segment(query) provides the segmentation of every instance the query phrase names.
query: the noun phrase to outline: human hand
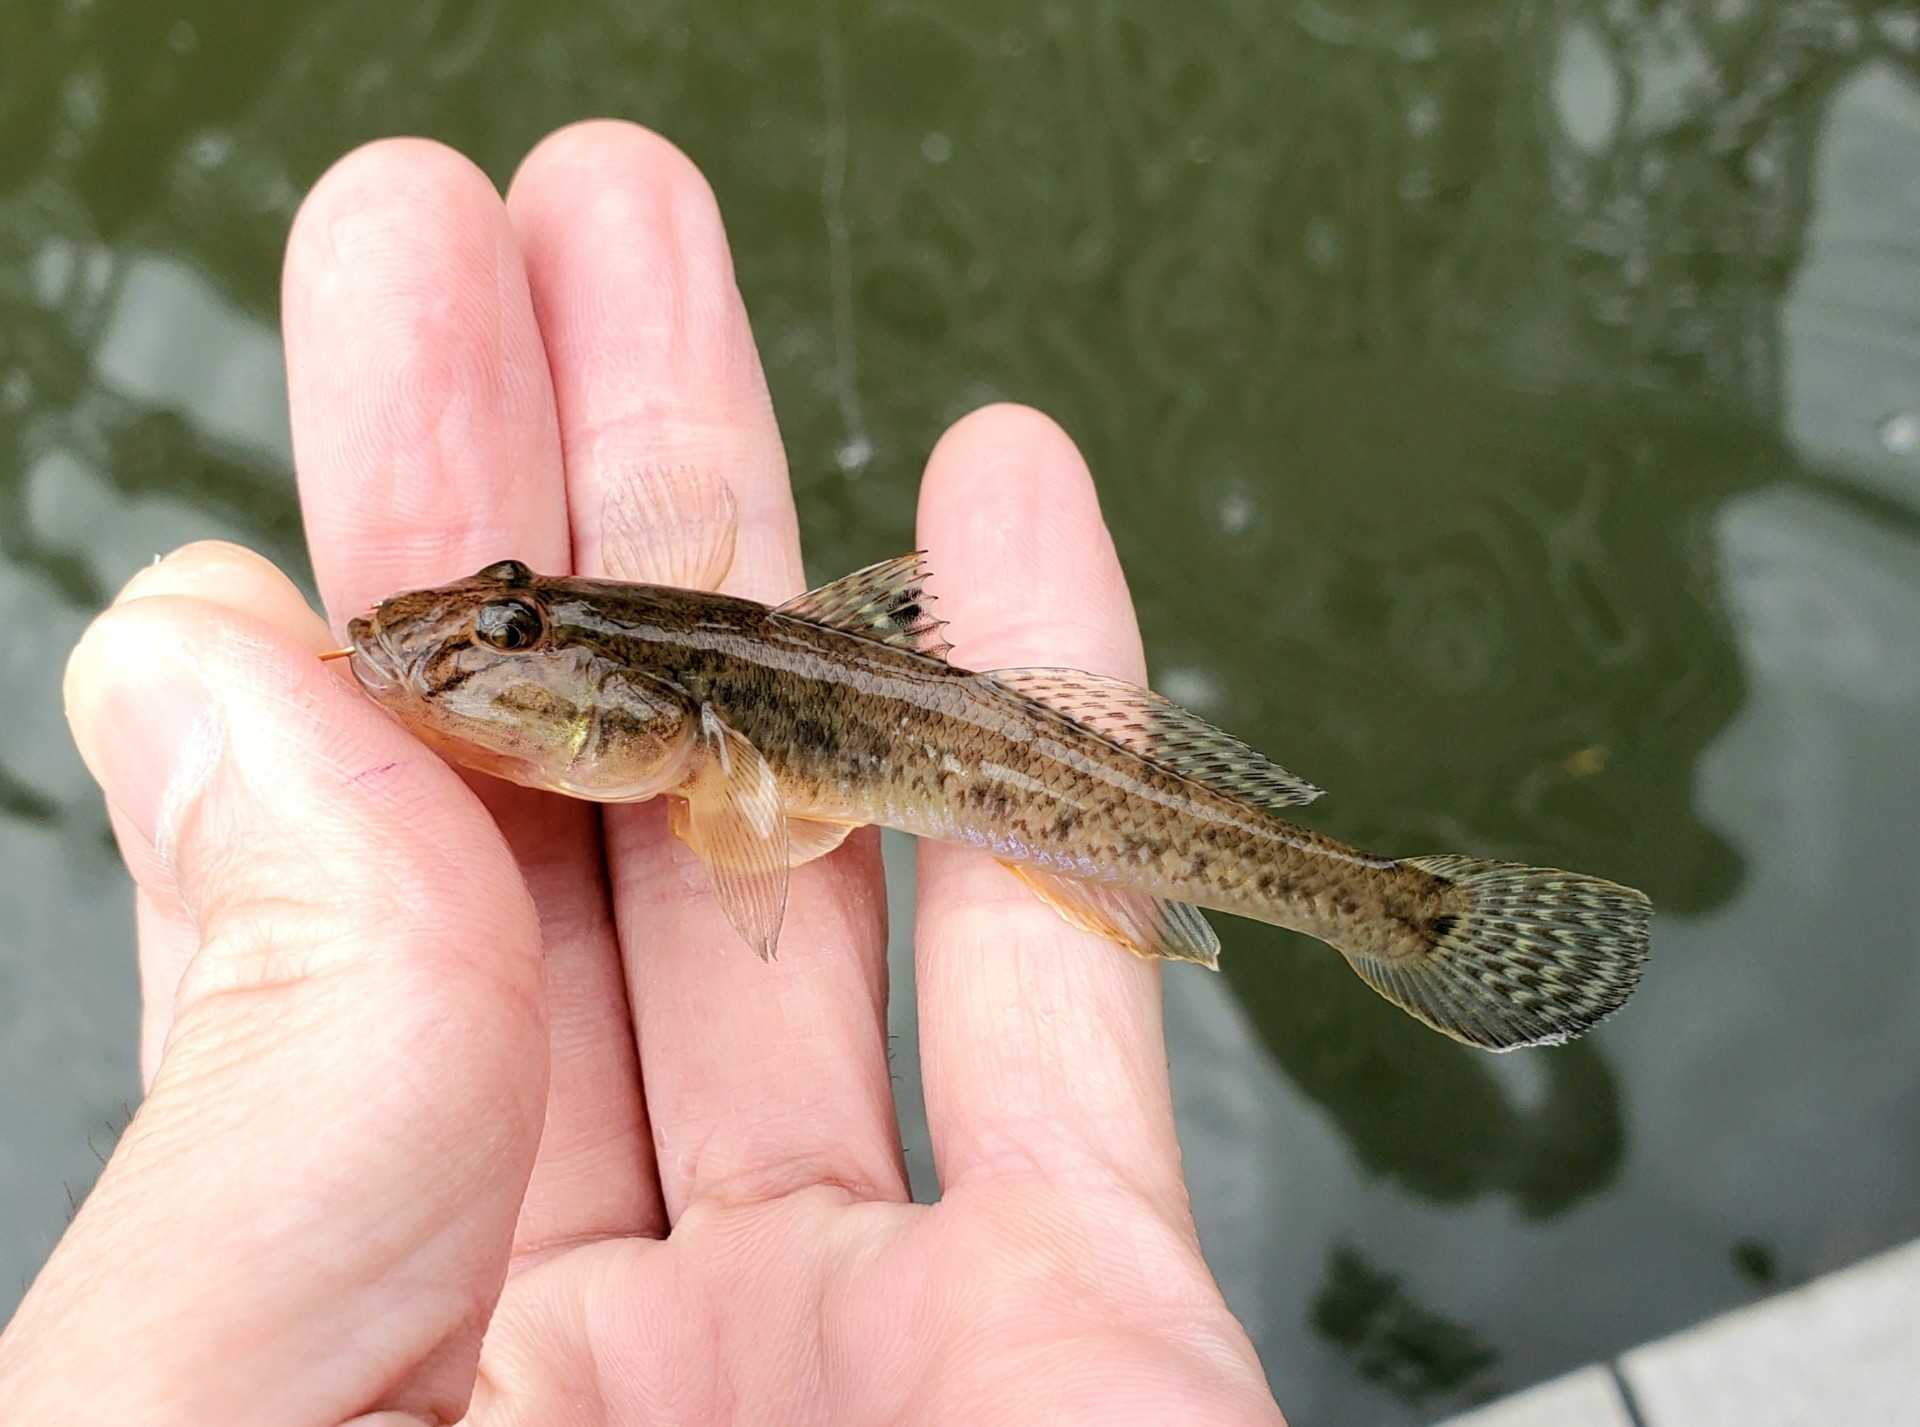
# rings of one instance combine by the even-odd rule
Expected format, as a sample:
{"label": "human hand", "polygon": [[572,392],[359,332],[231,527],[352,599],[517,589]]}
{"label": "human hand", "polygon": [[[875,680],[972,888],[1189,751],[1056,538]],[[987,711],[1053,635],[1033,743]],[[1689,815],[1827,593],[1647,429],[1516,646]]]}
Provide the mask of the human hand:
{"label": "human hand", "polygon": [[[1278,1423],[1257,1359],[1200,1257],[1181,1173],[1162,1044],[1158,969],[1064,923],[986,855],[921,846],[916,976],[926,1096],[941,1202],[909,1203],[887,1062],[884,904],[876,833],[794,873],[779,961],[764,966],[740,945],[657,805],[601,808],[456,774],[314,656],[333,641],[284,575],[232,546],[194,546],[141,573],[85,637],[68,670],[68,711],[137,883],[146,1101],[0,1345],[0,1396],[24,1423],[528,1423]],[[522,165],[505,203],[464,159],[423,141],[378,143],[341,161],[307,199],[289,245],[284,296],[295,449],[315,569],[335,627],[380,597],[514,556],[548,573],[603,571],[601,518],[653,472],[687,462],[725,475],[740,505],[733,592],[776,601],[802,588],[796,525],[779,439],[711,192],[683,155],[634,126],[593,122],[552,135]],[[1143,663],[1126,589],[1080,456],[1045,417],[1000,406],[956,424],[929,459],[918,514],[961,663],[1070,664],[1139,680]]]}

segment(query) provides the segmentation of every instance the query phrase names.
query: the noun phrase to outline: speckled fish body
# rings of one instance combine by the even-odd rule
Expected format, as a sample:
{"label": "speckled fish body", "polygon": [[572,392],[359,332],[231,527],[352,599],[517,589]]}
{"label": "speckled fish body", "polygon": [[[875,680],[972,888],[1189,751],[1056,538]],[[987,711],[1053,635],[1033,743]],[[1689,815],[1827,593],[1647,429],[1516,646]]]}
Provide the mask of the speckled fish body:
{"label": "speckled fish body", "polygon": [[604,801],[674,798],[676,832],[703,858],[733,925],[765,956],[777,941],[788,867],[831,849],[850,827],[871,824],[991,851],[1068,919],[1138,954],[1214,964],[1219,943],[1198,907],[1294,928],[1334,945],[1376,989],[1442,1032],[1494,1049],[1566,1039],[1613,1010],[1631,989],[1644,956],[1648,907],[1638,892],[1575,874],[1451,856],[1399,859],[1373,855],[1286,820],[1279,810],[1310,801],[1319,791],[1230,736],[1145,689],[1074,670],[968,671],[947,662],[915,557],[872,567],[779,607],[685,588],[539,576],[508,560],[452,585],[395,596],[353,627],[355,672],[368,690],[454,760],[537,787]]}
{"label": "speckled fish body", "polygon": [[748,602],[650,592],[649,599],[677,603],[686,620],[664,636],[659,663],[696,698],[709,703],[769,759],[793,816],[892,827],[922,837],[988,849],[1004,861],[1078,878],[1123,883],[1156,896],[1265,920],[1327,938],[1347,919],[1370,915],[1416,916],[1444,889],[1438,880],[1272,816],[1180,774],[1004,682],[914,652],[778,615]]}
{"label": "speckled fish body", "polygon": [[1085,879],[1120,882],[1161,897],[1270,921],[1326,938],[1356,917],[1418,918],[1447,896],[1440,879],[1291,824],[1170,769],[1007,684],[918,652],[784,615],[754,602],[720,595],[578,580],[536,581],[560,639],[579,641],[672,684],[746,738],[768,760],[789,817],[891,827],[917,836],[985,848],[1008,862]]}

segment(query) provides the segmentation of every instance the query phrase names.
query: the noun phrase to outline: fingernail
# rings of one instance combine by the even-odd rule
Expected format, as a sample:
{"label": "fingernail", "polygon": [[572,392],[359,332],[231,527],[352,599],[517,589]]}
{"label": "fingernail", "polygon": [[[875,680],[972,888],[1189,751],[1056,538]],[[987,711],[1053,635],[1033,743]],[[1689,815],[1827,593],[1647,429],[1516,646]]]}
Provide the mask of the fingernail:
{"label": "fingernail", "polygon": [[164,555],[157,553],[144,565],[135,570],[122,586],[112,602],[116,605],[141,596],[143,586],[155,570],[172,560],[186,547],[180,547]]}
{"label": "fingernail", "polygon": [[171,648],[163,622],[115,610],[95,621],[70,660],[66,686],[67,715],[82,756],[109,802],[152,845],[162,860],[171,863],[181,828],[218,765],[226,743],[224,727],[208,690]]}

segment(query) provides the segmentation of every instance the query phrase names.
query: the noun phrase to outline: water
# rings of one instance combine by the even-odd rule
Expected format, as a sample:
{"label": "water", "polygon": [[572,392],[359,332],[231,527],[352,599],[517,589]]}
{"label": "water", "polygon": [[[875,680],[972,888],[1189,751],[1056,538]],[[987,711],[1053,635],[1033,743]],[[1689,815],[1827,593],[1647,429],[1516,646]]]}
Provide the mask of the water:
{"label": "water", "polygon": [[[719,192],[792,457],[811,569],[823,578],[908,546],[917,467],[945,422],[986,399],[1017,397],[1057,414],[1089,453],[1138,602],[1158,683],[1333,790],[1312,817],[1333,833],[1407,852],[1457,847],[1597,870],[1646,887],[1660,908],[1653,967],[1630,1013],[1566,1051],[1490,1059],[1418,1031],[1308,942],[1225,918],[1226,975],[1169,974],[1172,1057],[1197,1213],[1210,1254],[1296,1419],[1408,1424],[1618,1349],[1920,1233],[1920,889],[1920,762],[1911,755],[1920,661],[1920,24],[1904,6],[1497,4],[1335,4],[626,4],[238,5],[0,2],[0,1025],[0,1310],[42,1260],[136,1096],[128,903],[98,807],[59,722],[58,670],[91,610],[152,553],[208,533],[247,540],[301,571],[276,326],[278,253],[300,194],[345,147],[388,132],[427,132],[471,152],[501,183],[541,133],[590,112],[652,122],[699,159]],[[909,1159],[925,1174],[925,1130],[907,1110]]]}

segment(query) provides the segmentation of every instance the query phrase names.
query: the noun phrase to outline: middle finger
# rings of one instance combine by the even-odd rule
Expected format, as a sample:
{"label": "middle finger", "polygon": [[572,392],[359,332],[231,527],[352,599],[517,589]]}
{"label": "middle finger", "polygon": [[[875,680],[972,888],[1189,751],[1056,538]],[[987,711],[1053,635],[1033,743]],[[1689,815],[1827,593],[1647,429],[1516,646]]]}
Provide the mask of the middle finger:
{"label": "middle finger", "polygon": [[[304,205],[289,242],[283,294],[291,409],[302,500],[316,573],[335,625],[398,589],[440,583],[511,555],[547,572],[564,573],[570,558],[566,503],[550,383],[518,248],[500,198],[484,174],[452,150],[415,139],[372,144],[344,158],[320,180]],[[663,1224],[603,877],[597,820],[585,805],[476,776],[472,780],[512,846],[541,913],[550,1044],[549,1098],[541,1143],[516,1237],[517,1255],[596,1234],[658,1232]]]}
{"label": "middle finger", "polygon": [[[842,851],[793,871],[778,961],[763,965],[727,924],[690,852],[668,837],[659,803],[605,810],[615,902],[663,1191],[671,1218],[698,1199],[754,1200],[827,1181],[863,1197],[906,1197],[885,1052],[884,896],[874,834],[857,834]],[[646,579],[648,572],[608,569],[601,514],[642,497],[649,477],[685,465],[725,480],[739,508],[739,530],[729,592],[776,603],[802,588],[796,521],[777,429],[711,189],[688,159],[664,140],[632,124],[593,121],[554,134],[529,157],[512,184],[508,204],[521,240],[554,384],[579,570]]]}

